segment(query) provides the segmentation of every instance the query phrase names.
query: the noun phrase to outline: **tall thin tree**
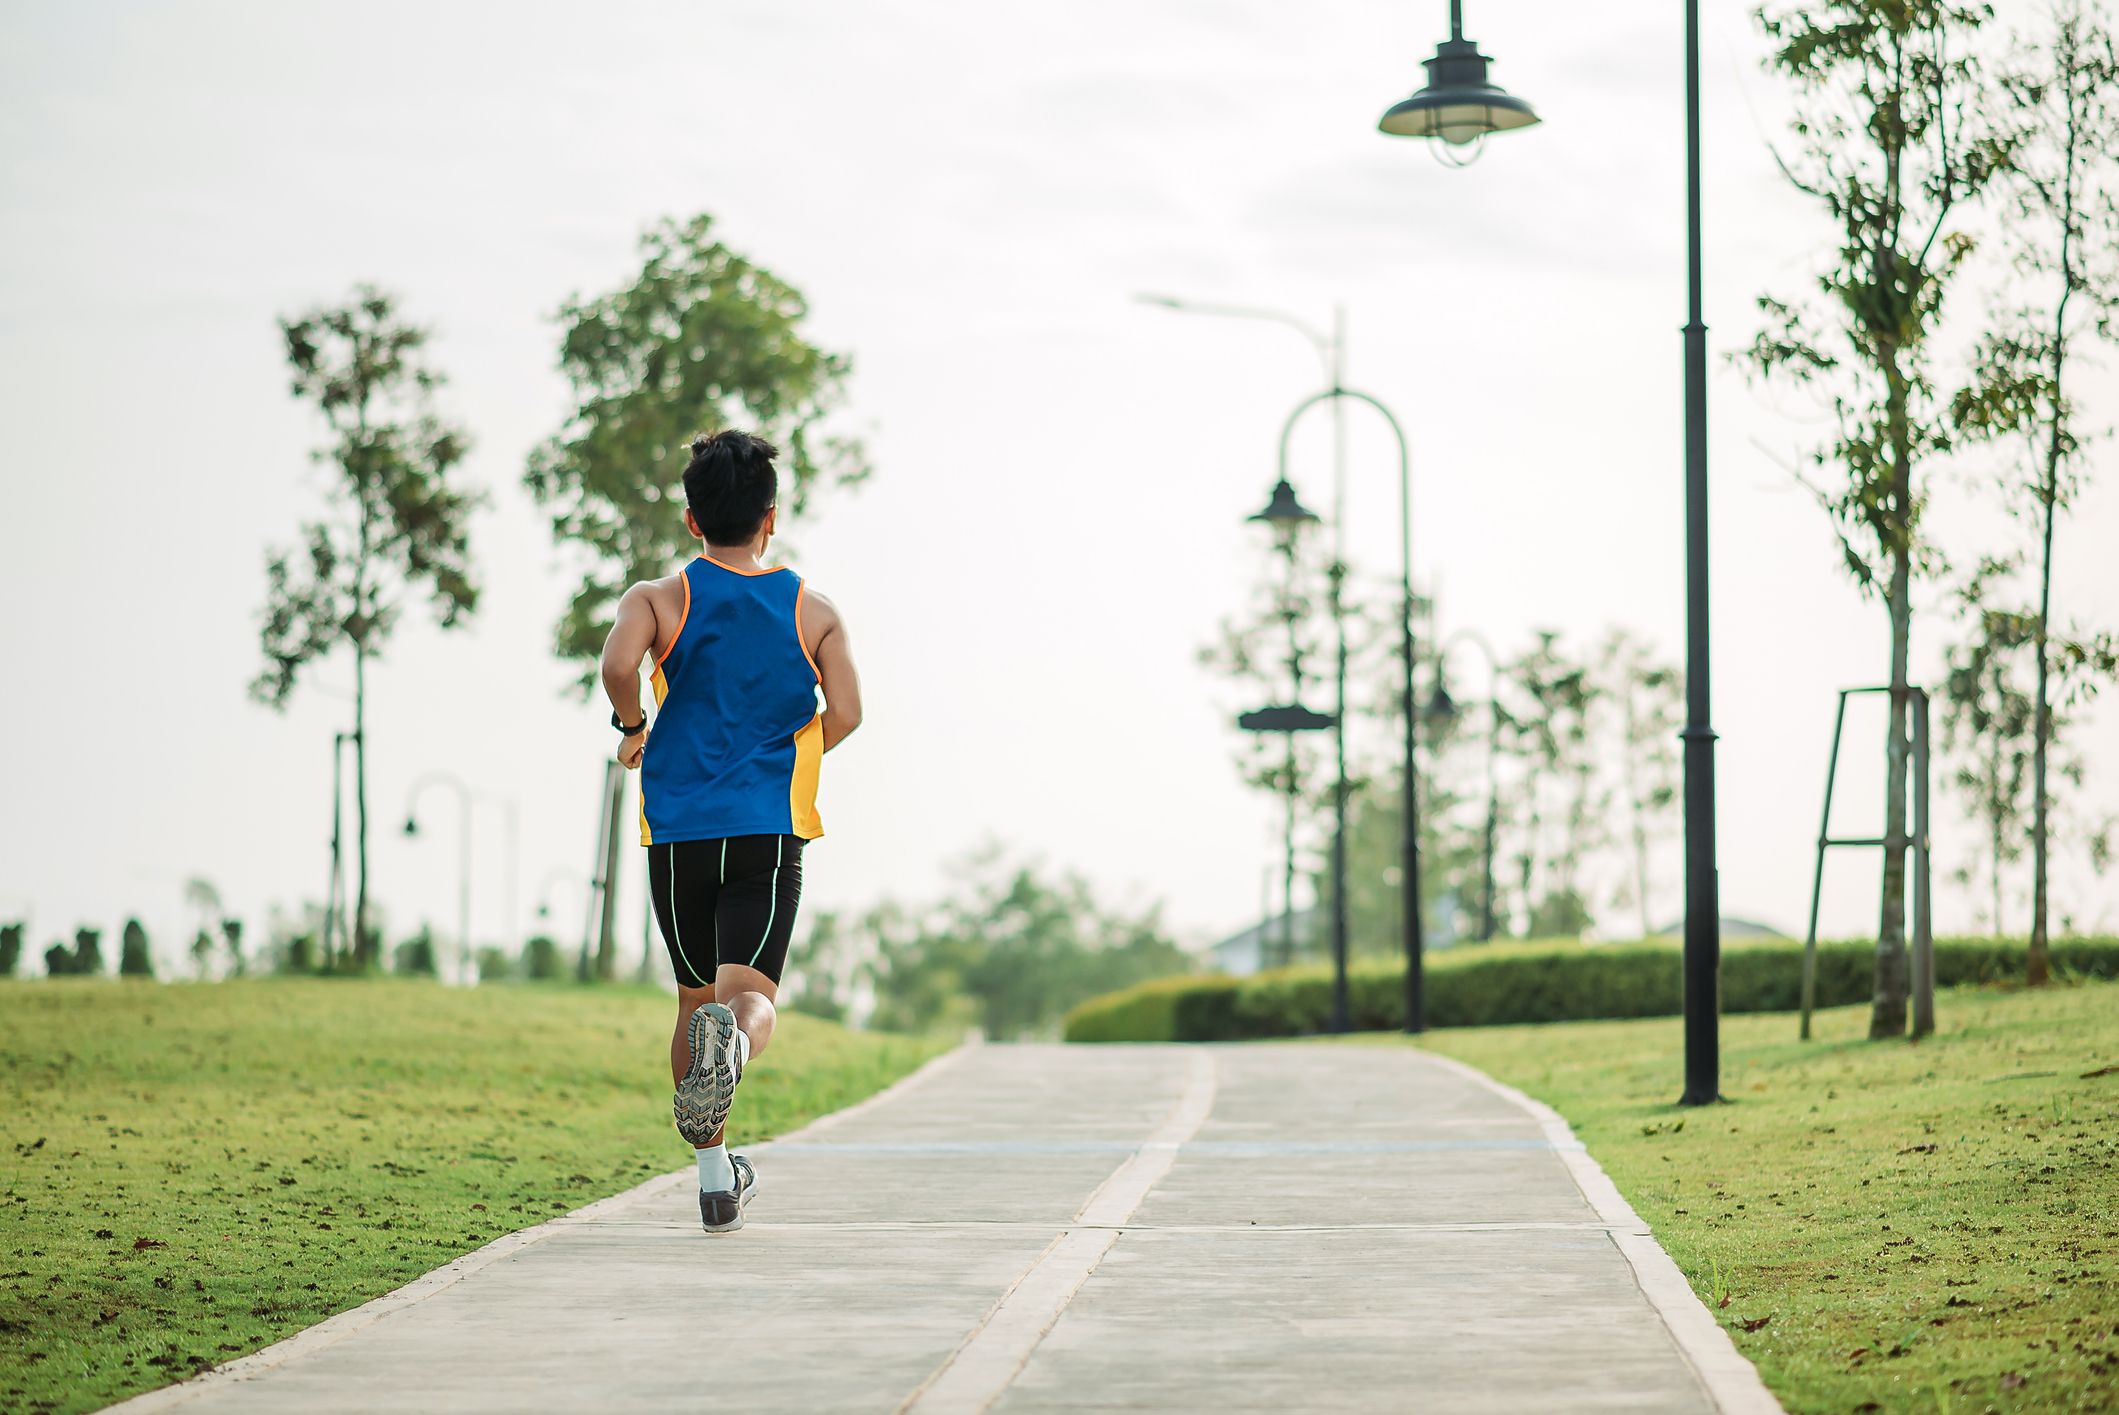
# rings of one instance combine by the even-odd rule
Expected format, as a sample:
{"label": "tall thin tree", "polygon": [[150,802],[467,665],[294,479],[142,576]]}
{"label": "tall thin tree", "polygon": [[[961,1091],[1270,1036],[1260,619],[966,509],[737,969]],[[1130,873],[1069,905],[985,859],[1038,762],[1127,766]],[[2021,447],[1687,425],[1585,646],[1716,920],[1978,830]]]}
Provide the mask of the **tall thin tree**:
{"label": "tall thin tree", "polygon": [[1605,700],[1616,704],[1620,764],[1619,775],[1626,798],[1632,875],[1627,892],[1637,908],[1641,937],[1652,935],[1651,839],[1671,817],[1678,800],[1678,739],[1683,722],[1684,682],[1682,670],[1658,660],[1651,644],[1624,628],[1613,628],[1599,647],[1596,670]]}
{"label": "tall thin tree", "polygon": [[[1964,630],[1947,652],[1941,699],[1942,746],[1959,760],[1952,782],[1986,830],[1984,852],[1990,896],[1989,925],[1994,934],[2002,933],[2005,915],[2007,867],[2020,859],[2029,761],[2028,741],[2033,713],[2031,698],[2018,684],[2018,661],[2030,642],[2032,616],[2005,607],[1999,600],[2018,567],[2017,560],[1988,557],[1952,592]],[[1975,874],[1968,866],[1957,876],[1969,886]]]}
{"label": "tall thin tree", "polygon": [[467,434],[435,413],[431,400],[443,377],[420,359],[429,332],[401,319],[390,295],[361,285],[346,303],[280,321],[295,396],[317,406],[331,437],[312,456],[332,471],[325,491],[330,513],[302,525],[303,550],[269,552],[261,638],[266,665],[251,686],[254,697],[283,710],[304,668],[344,648],[353,659],[357,885],[352,960],[363,970],[380,966],[380,951],[371,926],[365,733],[368,668],[396,626],[405,600],[419,592],[429,596],[441,627],[456,627],[478,602],[468,546],[468,520],[481,498],[452,483],[451,475],[469,449]]}
{"label": "tall thin tree", "polygon": [[1913,579],[1940,567],[1940,556],[1920,532],[1927,464],[1950,448],[1949,397],[1937,394],[1934,339],[1948,291],[1974,245],[1956,219],[1990,180],[2006,149],[1979,117],[1980,76],[1967,47],[1990,9],[1940,0],[1814,0],[1755,14],[1774,49],[1767,63],[1787,78],[1796,95],[1795,151],[1778,159],[1789,182],[1821,205],[1839,228],[1836,246],[1807,303],[1761,298],[1767,324],[1745,355],[1757,375],[1822,391],[1833,419],[1833,434],[1809,454],[1815,467],[1837,469],[1838,480],[1811,488],[1834,521],[1848,570],[1864,593],[1882,595],[1890,626],[1884,858],[1870,1036],[1902,1036],[1907,1022],[1906,863]]}
{"label": "tall thin tree", "polygon": [[555,632],[558,654],[582,664],[585,687],[626,583],[667,573],[694,550],[681,521],[681,477],[689,442],[696,433],[736,423],[758,431],[784,450],[788,478],[782,504],[797,515],[821,487],[857,483],[869,473],[866,450],[857,439],[827,431],[843,399],[851,361],[808,342],[802,327],[809,308],[798,290],[712,237],[712,218],[702,214],[683,222],[662,220],[641,237],[642,269],[632,283],[600,297],[569,300],[561,310],[560,368],[573,387],[578,404],[562,429],[531,453],[524,482],[550,515],[556,538],[587,552],[583,578]]}
{"label": "tall thin tree", "polygon": [[2093,0],[2057,0],[2047,32],[2018,46],[2000,87],[2006,119],[2018,133],[2004,183],[2014,219],[2002,223],[2001,238],[2017,278],[1978,352],[1982,378],[1958,396],[1954,410],[1963,432],[1973,438],[2018,437],[2027,442],[2029,464],[2002,481],[2012,510],[2032,521],[2037,544],[2038,606],[2030,628],[2035,674],[2032,731],[2032,897],[2026,980],[2039,985],[2048,980],[2055,660],[2076,669],[2076,692],[2093,692],[2113,658],[2110,636],[2055,634],[2053,612],[2053,565],[2057,523],[2080,491],[2088,470],[2082,453],[2089,438],[2076,392],[2082,345],[2112,338],[2119,299],[2119,60],[2104,7]]}

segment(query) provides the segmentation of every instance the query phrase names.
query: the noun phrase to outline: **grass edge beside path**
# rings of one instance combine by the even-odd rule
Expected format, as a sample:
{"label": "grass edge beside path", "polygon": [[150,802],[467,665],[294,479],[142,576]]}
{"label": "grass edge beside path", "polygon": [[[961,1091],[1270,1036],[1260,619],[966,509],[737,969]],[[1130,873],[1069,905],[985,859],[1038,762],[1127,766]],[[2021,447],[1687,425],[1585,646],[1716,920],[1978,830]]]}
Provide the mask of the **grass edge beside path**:
{"label": "grass edge beside path", "polygon": [[[250,1353],[383,1294],[492,1241],[682,1167],[689,1154],[669,1124],[666,1050],[674,1000],[650,987],[513,986],[460,989],[390,980],[266,979],[207,985],[74,980],[0,984],[0,1410],[54,1413],[94,1409]],[[785,1012],[772,1048],[747,1072],[731,1139],[752,1146],[874,1094],[949,1047],[949,1040],[858,1033]]]}
{"label": "grass edge beside path", "polygon": [[1817,1041],[1800,1044],[1790,1014],[1723,1019],[1723,1106],[1681,1109],[1681,1022],[1676,1018],[1431,1031],[1417,1043],[1476,1067],[1558,1110],[1789,1411],[2086,1411],[2119,1408],[2119,1069],[2119,983],[2089,983],[2025,993],[1959,988],[1938,999],[1939,1034],[1921,1043],[1866,1041],[1866,1006],[1819,1013]]}

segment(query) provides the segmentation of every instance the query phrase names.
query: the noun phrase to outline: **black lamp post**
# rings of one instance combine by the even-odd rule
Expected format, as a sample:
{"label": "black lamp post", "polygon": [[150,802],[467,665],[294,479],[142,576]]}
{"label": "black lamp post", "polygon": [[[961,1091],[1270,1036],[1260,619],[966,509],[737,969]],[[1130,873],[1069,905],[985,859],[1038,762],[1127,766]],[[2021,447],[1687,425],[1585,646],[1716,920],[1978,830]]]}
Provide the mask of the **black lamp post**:
{"label": "black lamp post", "polygon": [[1688,320],[1684,328],[1687,611],[1687,724],[1683,732],[1686,905],[1684,945],[1685,1083],[1680,1104],[1697,1105],[1719,1101],[1719,913],[1715,831],[1714,733],[1710,725],[1707,463],[1706,334],[1702,310],[1702,266],[1698,0],[1686,0],[1685,45],[1687,158]]}
{"label": "black lamp post", "polygon": [[[1401,617],[1403,668],[1401,707],[1405,728],[1401,878],[1404,920],[1406,1031],[1424,1031],[1423,942],[1418,840],[1416,748],[1418,726],[1413,685],[1415,658],[1411,556],[1410,456],[1403,428],[1384,403],[1370,395],[1336,385],[1309,396],[1293,410],[1284,424],[1279,447],[1279,478],[1272,501],[1297,506],[1286,476],[1291,436],[1300,417],[1320,403],[1350,400],[1370,405],[1384,417],[1396,439],[1400,455]],[[1346,745],[1346,698],[1348,651],[1342,589],[1346,571],[1343,555],[1344,514],[1335,525],[1335,554],[1330,570],[1330,605],[1336,633],[1335,746],[1337,772],[1334,794],[1335,825],[1332,849],[1333,902],[1332,939],[1334,970],[1331,1027],[1334,1032],[1348,1031],[1351,1020],[1346,976],[1348,945],[1347,862],[1347,810],[1349,791]],[[1344,506],[1343,474],[1335,491],[1334,505]]]}
{"label": "black lamp post", "polygon": [[1453,165],[1466,165],[1477,158],[1487,134],[1531,126],[1541,121],[1528,103],[1491,83],[1487,71],[1491,59],[1479,52],[1475,43],[1463,37],[1461,0],[1450,0],[1450,38],[1439,45],[1433,58],[1423,62],[1428,82],[1412,96],[1389,109],[1378,122],[1379,129],[1389,135],[1440,139],[1439,156]]}
{"label": "black lamp post", "polygon": [[[1329,728],[1331,719],[1299,707],[1302,685],[1301,652],[1296,628],[1297,616],[1292,606],[1299,537],[1321,519],[1301,503],[1285,478],[1276,483],[1266,508],[1246,519],[1270,527],[1278,550],[1286,558],[1288,582],[1282,609],[1289,633],[1288,664],[1291,686],[1291,706],[1244,714],[1238,724],[1246,730],[1280,732],[1284,738],[1286,775],[1280,959],[1283,965],[1293,961],[1293,893],[1295,877],[1295,836],[1298,782],[1295,732]],[[1265,954],[1261,937],[1261,959]]]}
{"label": "black lamp post", "polygon": [[[1719,1101],[1719,912],[1715,830],[1714,731],[1710,724],[1709,564],[1706,416],[1706,330],[1702,310],[1701,160],[1698,0],[1686,0],[1684,40],[1687,202],[1688,319],[1684,327],[1684,461],[1687,617],[1686,640],[1687,724],[1683,731],[1686,909],[1683,957],[1685,1080],[1680,1104],[1697,1105]],[[1485,82],[1486,59],[1461,34],[1461,0],[1451,0],[1452,36],[1428,63],[1429,85],[1385,114],[1379,128],[1394,135],[1440,138],[1446,146],[1466,147],[1492,132],[1527,126],[1538,121],[1527,105]]]}

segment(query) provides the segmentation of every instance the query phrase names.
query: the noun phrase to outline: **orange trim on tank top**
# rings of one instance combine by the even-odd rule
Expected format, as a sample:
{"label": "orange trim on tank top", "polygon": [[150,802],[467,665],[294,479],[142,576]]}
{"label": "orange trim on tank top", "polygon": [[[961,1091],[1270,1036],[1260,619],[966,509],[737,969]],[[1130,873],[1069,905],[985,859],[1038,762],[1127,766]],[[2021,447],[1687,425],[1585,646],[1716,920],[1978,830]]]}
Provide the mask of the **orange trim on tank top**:
{"label": "orange trim on tank top", "polygon": [[771,567],[762,567],[756,570],[746,570],[728,565],[702,553],[696,558],[729,572],[748,577],[755,577],[779,573],[788,569],[785,564]]}
{"label": "orange trim on tank top", "polygon": [[680,575],[684,594],[683,607],[678,625],[669,643],[653,661],[658,670],[677,643],[688,620],[691,598],[688,575]]}
{"label": "orange trim on tank top", "polygon": [[799,582],[794,611],[794,618],[797,641],[820,686],[821,684],[821,672],[807,644],[802,622],[802,607],[803,597],[806,592],[806,581]]}

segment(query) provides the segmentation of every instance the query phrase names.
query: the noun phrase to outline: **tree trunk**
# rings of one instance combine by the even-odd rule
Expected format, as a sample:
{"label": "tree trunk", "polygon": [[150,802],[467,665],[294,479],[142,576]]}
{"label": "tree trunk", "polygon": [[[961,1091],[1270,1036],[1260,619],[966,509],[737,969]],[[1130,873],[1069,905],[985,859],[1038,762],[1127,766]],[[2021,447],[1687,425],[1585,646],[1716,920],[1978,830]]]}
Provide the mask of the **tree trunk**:
{"label": "tree trunk", "polygon": [[2034,640],[2036,670],[2033,769],[2034,796],[2032,833],[2033,867],[2032,923],[2026,958],[2026,983],[2039,987],[2049,980],[2048,866],[2049,856],[2048,762],[2050,735],[2048,630],[2051,598],[2053,540],[2057,493],[2057,466],[2059,442],[2057,422],[2049,448],[2043,511],[2040,605]]}
{"label": "tree trunk", "polygon": [[2080,126],[2075,104],[2074,74],[2067,77],[2066,169],[2064,177],[2059,258],[2062,291],[2054,313],[2049,414],[2043,486],[2039,489],[2042,512],[2039,609],[2034,638],[2036,668],[2033,771],[2033,880],[2032,925],[2027,951],[2026,982],[2033,987],[2049,981],[2049,836],[2048,763],[2051,728],[2049,700],[2049,639],[2054,537],[2067,406],[2063,386],[2067,346],[2066,310],[2076,282],[2073,236],[2076,219],[2076,159]]}
{"label": "tree trunk", "polygon": [[[1293,916],[1293,893],[1296,873],[1295,840],[1296,817],[1298,805],[1297,788],[1299,777],[1293,734],[1288,734],[1286,759],[1287,785],[1284,825],[1284,860],[1283,895],[1278,962],[1283,967],[1292,964],[1294,955]],[[1300,701],[1299,685],[1295,701]]]}
{"label": "tree trunk", "polygon": [[368,817],[365,762],[365,645],[355,641],[355,692],[356,858],[359,873],[354,914],[354,957],[357,968],[365,972],[376,965],[376,948],[368,917],[369,884]]}
{"label": "tree trunk", "polygon": [[1652,930],[1648,893],[1648,846],[1644,798],[1640,788],[1639,729],[1633,692],[1629,686],[1625,702],[1625,731],[1628,745],[1626,773],[1632,810],[1632,841],[1634,849],[1635,879],[1641,938],[1649,938]]}
{"label": "tree trunk", "polygon": [[1891,626],[1891,668],[1886,752],[1885,843],[1870,1038],[1897,1037],[1905,1034],[1909,978],[1905,934],[1907,803],[1910,750],[1908,728],[1910,701],[1908,674],[1911,616],[1910,581],[1913,508],[1910,435],[1906,403],[1909,393],[1895,366],[1895,354],[1888,370],[1894,460],[1893,495],[1899,520],[1897,542],[1890,547],[1891,575],[1888,604]]}
{"label": "tree trunk", "polygon": [[[356,971],[369,972],[378,966],[380,948],[369,927],[369,891],[368,820],[365,760],[365,668],[368,634],[374,622],[369,613],[368,566],[373,539],[373,504],[366,481],[367,418],[369,390],[364,384],[355,402],[355,430],[345,465],[353,483],[359,508],[352,598],[355,689],[356,852],[359,875],[354,916],[354,959]],[[366,354],[357,351],[356,366],[366,366]]]}
{"label": "tree trunk", "polygon": [[[2003,888],[2005,807],[2002,794],[2007,777],[2004,740],[1998,729],[1989,733],[1990,747],[1989,781],[1992,912],[1990,923],[1992,934],[1998,938],[2003,932]],[[1994,683],[1997,714],[2004,701],[2006,687],[2000,659],[1997,655],[1994,659]]]}

